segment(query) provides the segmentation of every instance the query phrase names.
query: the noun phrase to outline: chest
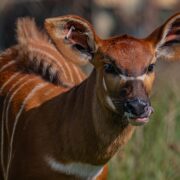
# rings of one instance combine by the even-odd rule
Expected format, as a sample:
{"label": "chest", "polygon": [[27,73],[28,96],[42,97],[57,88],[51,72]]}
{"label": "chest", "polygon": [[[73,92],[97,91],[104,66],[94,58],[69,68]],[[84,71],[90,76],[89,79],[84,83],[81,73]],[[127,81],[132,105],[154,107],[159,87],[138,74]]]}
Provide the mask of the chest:
{"label": "chest", "polygon": [[103,170],[103,166],[87,164],[85,163],[75,162],[77,163],[70,163],[66,164],[62,163],[51,157],[47,156],[45,159],[45,160],[47,164],[51,169],[51,170],[68,175],[75,176],[79,178],[86,179],[88,180],[91,179],[95,180],[102,172]]}

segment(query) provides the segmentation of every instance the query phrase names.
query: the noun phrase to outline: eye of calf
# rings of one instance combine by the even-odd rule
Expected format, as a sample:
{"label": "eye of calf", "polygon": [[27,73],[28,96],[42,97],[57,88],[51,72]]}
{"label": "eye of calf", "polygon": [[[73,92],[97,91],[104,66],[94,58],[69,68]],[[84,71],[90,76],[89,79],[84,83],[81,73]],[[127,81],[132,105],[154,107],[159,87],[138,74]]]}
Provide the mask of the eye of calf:
{"label": "eye of calf", "polygon": [[119,74],[118,70],[115,68],[113,64],[107,63],[105,65],[104,63],[104,68],[105,72],[110,74],[117,75]]}
{"label": "eye of calf", "polygon": [[147,69],[147,72],[150,73],[154,71],[155,64],[150,64]]}

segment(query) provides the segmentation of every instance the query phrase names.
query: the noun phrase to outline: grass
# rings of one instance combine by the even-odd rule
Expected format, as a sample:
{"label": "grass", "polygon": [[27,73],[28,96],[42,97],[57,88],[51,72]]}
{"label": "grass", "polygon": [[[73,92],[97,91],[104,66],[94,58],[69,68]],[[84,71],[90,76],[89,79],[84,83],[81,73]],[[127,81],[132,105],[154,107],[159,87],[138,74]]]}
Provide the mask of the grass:
{"label": "grass", "polygon": [[180,178],[180,112],[180,64],[174,63],[171,64],[167,63],[162,63],[158,68],[158,77],[156,82],[154,91],[152,95],[152,102],[155,112],[152,117],[149,123],[143,127],[138,127],[135,133],[129,143],[124,147],[124,151],[119,152],[109,163],[109,174],[108,179],[111,180],[179,180]]}

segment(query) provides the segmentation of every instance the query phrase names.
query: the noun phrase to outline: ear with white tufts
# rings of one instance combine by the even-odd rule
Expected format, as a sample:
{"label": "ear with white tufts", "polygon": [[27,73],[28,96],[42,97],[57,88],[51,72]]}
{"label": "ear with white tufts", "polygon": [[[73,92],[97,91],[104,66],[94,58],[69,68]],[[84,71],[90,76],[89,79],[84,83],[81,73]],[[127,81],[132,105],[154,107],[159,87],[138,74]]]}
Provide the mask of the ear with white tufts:
{"label": "ear with white tufts", "polygon": [[153,48],[155,48],[156,52],[157,58],[161,58],[169,60],[180,60],[180,13],[177,13],[166,21],[163,25],[156,29],[147,39],[149,41],[153,44]]}
{"label": "ear with white tufts", "polygon": [[47,31],[50,37],[57,48],[65,58],[72,61],[77,64],[83,64],[81,65],[88,63],[88,61],[92,59],[94,54],[96,50],[96,36],[94,31],[92,27],[87,21],[77,16],[68,15],[70,16],[65,16],[53,18],[49,18],[45,20],[45,28]]}

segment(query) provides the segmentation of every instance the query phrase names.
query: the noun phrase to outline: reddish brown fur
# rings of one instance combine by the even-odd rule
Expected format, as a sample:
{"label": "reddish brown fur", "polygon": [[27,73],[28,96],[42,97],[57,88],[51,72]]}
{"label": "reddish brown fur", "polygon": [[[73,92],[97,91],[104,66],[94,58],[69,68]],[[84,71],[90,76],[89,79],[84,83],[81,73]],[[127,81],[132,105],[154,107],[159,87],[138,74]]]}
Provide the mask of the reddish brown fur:
{"label": "reddish brown fur", "polygon": [[[77,56],[80,63],[84,58],[81,51],[74,51],[71,46],[80,43],[89,53],[93,53],[93,58],[90,59],[95,68],[89,77],[81,83],[77,76],[78,73],[74,73],[75,86],[71,88],[60,85],[56,85],[45,78],[43,80],[41,72],[37,73],[24,71],[24,67],[27,71],[30,67],[23,63],[24,57],[19,46],[20,44],[1,55],[0,60],[0,68],[15,59],[15,64],[0,72],[0,89],[14,74],[19,73],[16,78],[6,85],[2,92],[0,92],[0,114],[2,118],[3,111],[8,105],[4,103],[6,98],[10,99],[14,91],[8,92],[12,87],[21,78],[25,79],[16,85],[15,89],[23,85],[22,83],[28,82],[16,93],[12,99],[8,113],[8,119],[1,119],[0,132],[4,131],[4,138],[1,137],[2,142],[1,153],[3,149],[3,158],[4,166],[1,165],[0,179],[5,180],[35,180],[84,179],[75,176],[53,170],[47,163],[44,158],[48,156],[51,156],[61,163],[67,164],[72,163],[84,163],[94,165],[100,165],[104,166],[123,145],[127,143],[135,128],[124,117],[122,105],[122,100],[134,97],[148,98],[154,78],[154,73],[143,72],[150,64],[155,62],[156,49],[152,43],[155,35],[143,40],[139,40],[132,37],[126,36],[112,38],[108,40],[102,40],[96,36],[94,31],[91,25],[81,18],[74,16],[66,16],[46,21],[46,28],[53,41],[58,48],[48,52],[57,58],[56,53],[58,53],[64,58],[64,54],[59,52],[64,49],[68,56],[67,61],[68,63]],[[145,74],[145,80],[123,80],[120,76],[106,73],[104,69],[104,64],[113,62],[117,67],[122,69],[124,76],[135,78],[143,73]],[[68,34],[67,28],[63,29],[62,23],[71,22],[79,28],[74,34],[78,33],[78,38],[74,39],[70,36],[68,43],[64,43],[64,37]],[[12,157],[10,160],[8,178],[3,178],[3,168],[7,171],[11,149],[10,142],[17,115],[24,104],[15,130],[14,139],[12,146]],[[107,167],[105,166],[103,172],[96,178],[99,180],[105,180],[107,175]],[[108,103],[107,98],[109,96],[117,109],[113,109],[112,105]],[[40,54],[44,56],[41,61],[48,61],[49,55]],[[42,87],[29,96],[35,87],[39,87],[40,85],[44,85]],[[118,99],[121,104],[115,104],[113,99]],[[123,88],[127,91],[124,95],[120,94]],[[178,19],[179,13],[171,19]],[[103,78],[107,86],[107,90],[104,86]],[[90,41],[83,41],[85,36]],[[2,163],[2,153],[0,156]],[[62,68],[57,70],[61,72]],[[41,48],[38,43],[38,48]],[[168,21],[165,25],[170,23]],[[46,42],[43,47],[47,45]],[[57,61],[62,59],[55,59]]]}
{"label": "reddish brown fur", "polygon": [[[109,56],[115,61],[117,66],[125,71],[130,76],[138,76],[144,73],[144,68],[148,66],[152,60],[152,59],[154,55],[150,45],[147,41],[138,39],[126,35],[119,37],[115,37],[111,39],[104,42],[103,41],[102,47],[102,51]],[[106,47],[106,49],[103,48]]]}
{"label": "reddish brown fur", "polygon": [[[130,138],[126,135],[132,132],[132,127],[123,130],[121,126],[113,130],[109,129],[109,125],[114,129],[115,125],[111,122],[102,127],[103,119],[97,116],[98,120],[97,128],[95,131],[91,115],[87,116],[95,99],[86,100],[87,96],[93,97],[94,91],[92,87],[95,82],[95,74],[93,73],[87,83],[86,81],[80,86],[73,89],[66,94],[60,95],[63,91],[68,91],[63,88],[55,86],[49,83],[37,93],[35,95],[26,105],[24,112],[20,119],[16,133],[14,147],[17,147],[16,154],[11,165],[10,179],[17,180],[32,178],[45,179],[60,179],[64,177],[60,174],[54,174],[54,172],[49,172],[49,168],[38,158],[42,158],[37,154],[54,154],[60,162],[71,162],[78,161],[93,164],[102,164],[108,161],[117,150],[119,146],[122,146]],[[28,79],[35,77],[35,81],[27,85],[16,94],[11,104],[11,113],[8,124],[9,124],[9,132],[11,134],[14,123],[13,121],[21,105],[21,103],[36,83],[44,82],[40,77],[28,74]],[[17,67],[15,66],[0,74],[1,76],[1,84],[6,81],[11,75],[17,71]],[[12,58],[12,54],[4,56],[1,66],[7,61]],[[61,121],[55,116],[57,113],[57,103],[58,105],[58,111],[61,111]],[[99,112],[99,116],[104,113],[98,105],[95,110]],[[53,92],[46,96],[46,92],[53,87]],[[60,134],[66,134],[69,140],[68,141]],[[6,87],[3,93],[7,92],[11,85]],[[58,127],[58,130],[55,137],[53,131]],[[63,147],[63,152],[60,147],[55,147],[58,144]],[[73,96],[78,92],[82,96]],[[108,120],[111,113],[106,114]],[[18,147],[23,147],[23,152]],[[68,109],[71,109],[71,113],[68,113]],[[19,77],[26,75],[22,73]],[[36,113],[41,111],[47,113]],[[84,119],[86,119],[86,123],[83,123]],[[20,163],[19,158],[23,160]],[[71,131],[67,132],[70,127]],[[71,102],[67,100],[71,98]],[[72,122],[69,124],[70,118]],[[25,137],[24,131],[25,129],[26,135]],[[67,177],[64,179],[72,179]],[[55,117],[52,119],[52,114]],[[7,157],[6,152],[4,157]],[[42,169],[41,170],[37,172],[38,169]],[[94,141],[91,141],[92,137]],[[74,144],[80,144],[77,146]],[[98,136],[101,137],[99,140]],[[94,153],[96,151],[99,153]]]}

